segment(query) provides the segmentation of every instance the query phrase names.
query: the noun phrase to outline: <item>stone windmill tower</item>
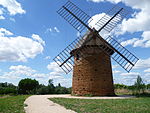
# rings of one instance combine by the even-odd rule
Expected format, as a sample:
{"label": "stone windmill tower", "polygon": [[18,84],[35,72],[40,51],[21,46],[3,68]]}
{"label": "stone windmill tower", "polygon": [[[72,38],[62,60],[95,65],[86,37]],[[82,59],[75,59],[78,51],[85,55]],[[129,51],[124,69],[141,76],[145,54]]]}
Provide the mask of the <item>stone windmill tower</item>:
{"label": "stone windmill tower", "polygon": [[57,12],[76,29],[80,32],[82,32],[86,27],[87,31],[83,36],[77,38],[68,46],[54,58],[54,61],[63,69],[66,74],[70,72],[73,68],[73,71],[72,94],[80,95],[84,95],[83,96],[88,94],[97,96],[114,95],[115,95],[114,91],[113,82],[112,71],[111,62],[111,58],[115,60],[118,64],[128,72],[129,72],[139,59],[135,56],[125,48],[113,38],[110,36],[106,37],[108,38],[103,38],[100,34],[102,30],[106,31],[109,33],[123,18],[127,13],[128,12],[124,9],[117,6],[113,7],[110,11],[95,24],[96,28],[93,28],[89,27],[89,24],[92,20],[90,16],[89,16],[74,4],[70,1],[67,2],[67,3],[60,8]]}

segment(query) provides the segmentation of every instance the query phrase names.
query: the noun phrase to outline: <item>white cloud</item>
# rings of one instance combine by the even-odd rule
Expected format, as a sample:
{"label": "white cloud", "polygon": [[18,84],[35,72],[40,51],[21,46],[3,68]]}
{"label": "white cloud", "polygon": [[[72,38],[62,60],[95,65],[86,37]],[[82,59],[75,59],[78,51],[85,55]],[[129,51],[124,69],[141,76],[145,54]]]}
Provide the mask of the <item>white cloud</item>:
{"label": "white cloud", "polygon": [[0,8],[0,20],[6,19],[5,18],[3,15],[4,13],[4,9],[2,8]]}
{"label": "white cloud", "polygon": [[117,74],[122,72],[118,70],[113,70],[113,74]]}
{"label": "white cloud", "polygon": [[56,84],[60,83],[64,86],[70,87],[71,85],[71,80],[70,78],[66,78],[62,75],[62,71],[58,69],[58,65],[57,67],[54,62],[52,62],[48,65],[48,69],[49,68],[51,72],[47,73],[40,73],[36,70],[35,70],[30,67],[23,65],[13,65],[9,67],[9,70],[11,71],[7,72],[2,72],[0,73],[4,73],[0,75],[0,79],[5,79],[7,81],[12,80],[10,81],[15,80],[19,81],[20,79],[27,78],[37,79],[40,83],[42,83],[46,84],[48,80],[49,79],[53,79],[54,83],[54,85],[58,85]]}
{"label": "white cloud", "polygon": [[10,66],[10,68],[9,69],[13,71],[15,71],[21,74],[27,75],[31,75],[31,74],[36,72],[37,71],[32,69],[32,68],[26,66],[20,65],[16,65],[18,66]]}
{"label": "white cloud", "polygon": [[9,19],[13,22],[17,21],[13,18],[11,18]]}
{"label": "white cloud", "polygon": [[147,11],[143,11],[142,9],[142,11],[136,14],[133,18],[129,18],[128,20],[124,19],[122,23],[121,29],[121,33],[119,34],[124,34],[126,32],[132,32],[130,33],[141,31],[146,31],[150,30],[150,25],[149,21],[150,19],[150,15],[149,10]]}
{"label": "white cloud", "polygon": [[9,36],[13,35],[13,33],[3,28],[0,28],[0,37]]}
{"label": "white cloud", "polygon": [[56,62],[52,62],[46,67],[51,71],[49,75],[49,79],[53,79],[56,86],[59,82],[60,83],[64,86],[69,87],[71,86],[71,78],[66,78],[64,77],[64,73],[62,69],[60,68]]}
{"label": "white cloud", "polygon": [[63,73],[62,69],[60,68],[56,62],[50,62],[52,63],[48,64],[47,68],[49,68],[47,69],[51,71],[50,74],[51,75],[62,75]]}
{"label": "white cloud", "polygon": [[141,74],[137,72],[131,72],[129,73],[122,73],[119,75],[124,76],[136,76]]}
{"label": "white cloud", "polygon": [[46,32],[45,33],[49,32],[52,33],[60,33],[60,30],[56,27],[52,28],[47,28]]}
{"label": "white cloud", "polygon": [[4,20],[6,18],[4,16],[0,15],[0,20]]}
{"label": "white cloud", "polygon": [[8,79],[12,80],[13,79],[17,79],[21,78],[21,77],[14,75],[12,75],[8,74],[10,75],[5,74],[7,75],[3,75],[1,76],[0,74],[0,78],[3,79]]}
{"label": "white cloud", "polygon": [[0,8],[0,14],[1,16],[4,12],[4,9],[2,8]]}
{"label": "white cloud", "polygon": [[32,38],[42,44],[45,45],[45,41],[42,40],[40,36],[36,34],[32,34]]}
{"label": "white cloud", "polygon": [[72,79],[71,78],[67,78],[62,77],[55,79],[53,78],[55,86],[56,84],[57,86],[59,82],[62,86],[68,87],[71,87]]}
{"label": "white cloud", "polygon": [[92,20],[89,24],[89,25],[92,29],[94,27],[97,31],[99,28],[99,26],[95,25],[105,14],[106,13],[100,13],[102,14],[97,14],[93,16],[92,15]]}
{"label": "white cloud", "polygon": [[10,71],[11,72],[4,72],[4,74],[0,76],[0,78],[7,79],[18,79],[22,77],[23,76],[32,76],[32,74],[33,74],[37,71],[35,70],[34,70],[29,67],[21,65],[16,65],[18,66],[11,66],[9,67]]}
{"label": "white cloud", "polygon": [[135,44],[135,41],[139,40],[136,38],[135,38],[121,42],[122,47],[123,46],[132,45],[134,42]]}
{"label": "white cloud", "polygon": [[64,78],[62,76],[52,75],[51,76],[50,74],[49,79],[59,79]]}
{"label": "white cloud", "polygon": [[146,59],[140,59],[137,63],[137,64],[132,68],[137,69],[150,68],[150,58]]}
{"label": "white cloud", "polygon": [[[96,28],[94,29],[98,30],[106,23],[101,23],[101,18],[102,20],[104,16],[108,18],[106,19],[111,19],[112,16],[108,14],[104,13],[99,13],[101,14],[97,14],[93,16],[92,17],[92,21],[90,22],[89,20],[89,26],[92,28]],[[107,31],[103,29],[103,31],[102,29],[100,33],[99,33],[104,39],[108,37],[108,36],[112,34],[110,33],[112,32],[108,33],[108,31]],[[111,21],[111,24],[113,24],[119,22],[119,21],[121,18],[120,14],[119,16],[118,14],[116,21],[113,23]],[[104,19],[103,21],[105,21]],[[116,32],[116,29],[115,30]]]}
{"label": "white cloud", "polygon": [[114,3],[117,3],[121,1],[122,0],[86,0],[89,1],[96,2],[97,3],[107,1]]}
{"label": "white cloud", "polygon": [[50,56],[46,56],[45,59],[48,60],[52,58]]}
{"label": "white cloud", "polygon": [[112,69],[118,68],[120,66],[118,65],[112,65]]}
{"label": "white cloud", "polygon": [[7,9],[10,15],[23,14],[25,13],[25,10],[23,10],[21,4],[15,0],[0,0],[0,5]]}
{"label": "white cloud", "polygon": [[31,77],[36,78],[41,78],[42,79],[49,76],[49,74],[41,73],[36,73],[32,75],[31,76]]}
{"label": "white cloud", "polygon": [[140,11],[133,14],[132,13],[132,17],[128,19],[124,19],[120,27],[120,29],[121,29],[119,34],[124,34],[126,32],[132,32],[130,33],[141,31],[150,31],[150,21],[149,23],[150,17],[150,13],[149,8],[150,4],[150,0],[143,0],[141,3],[141,0],[86,0],[88,1],[99,2],[103,2],[107,1],[113,3],[117,3],[122,2],[128,6],[132,7],[133,9],[137,9]]}
{"label": "white cloud", "polygon": [[149,48],[150,46],[150,36],[149,38],[150,34],[150,31],[145,31],[145,33],[144,31],[141,37],[142,38],[133,38],[122,42],[120,43],[124,46],[131,45],[134,47],[140,47]]}
{"label": "white cloud", "polygon": [[52,32],[52,29],[50,28],[48,28],[47,31]]}
{"label": "white cloud", "polygon": [[7,72],[3,72],[5,73],[2,75],[0,75],[0,78],[7,79],[11,80],[9,79],[15,79],[26,78],[26,77],[38,79],[41,78],[48,77],[49,74],[39,73],[35,70],[30,67],[29,67],[22,65],[18,65],[14,66],[10,66],[9,69],[11,71]]}
{"label": "white cloud", "polygon": [[143,71],[145,72],[149,72],[150,74],[150,68],[147,69]]}
{"label": "white cloud", "polygon": [[60,32],[58,28],[56,27],[54,27],[54,29],[58,34]]}
{"label": "white cloud", "polygon": [[[28,38],[29,37],[18,36],[14,37],[10,35],[12,35],[14,34],[9,31],[3,28],[0,28],[0,61],[27,61],[28,58],[33,58],[39,54],[43,52],[44,49],[43,46],[39,40],[43,40],[39,38],[41,37],[38,37],[38,42],[37,39],[35,41],[35,36],[34,39]],[[36,36],[38,36],[37,34]]]}
{"label": "white cloud", "polygon": [[118,83],[128,85],[133,85],[135,82],[137,78],[137,75],[131,76],[133,75],[128,75],[126,76],[116,77],[114,80],[115,83]]}
{"label": "white cloud", "polygon": [[141,0],[131,1],[133,0],[125,0],[124,3],[129,6],[135,9],[139,9],[140,10],[137,14],[136,12],[134,17],[133,15],[133,17],[128,19],[129,20],[124,20],[122,24],[122,29],[123,33],[127,32],[131,32],[144,31],[149,31],[150,29],[150,21],[149,23],[150,17],[150,10],[149,12],[150,1],[148,0],[143,0],[141,3]]}

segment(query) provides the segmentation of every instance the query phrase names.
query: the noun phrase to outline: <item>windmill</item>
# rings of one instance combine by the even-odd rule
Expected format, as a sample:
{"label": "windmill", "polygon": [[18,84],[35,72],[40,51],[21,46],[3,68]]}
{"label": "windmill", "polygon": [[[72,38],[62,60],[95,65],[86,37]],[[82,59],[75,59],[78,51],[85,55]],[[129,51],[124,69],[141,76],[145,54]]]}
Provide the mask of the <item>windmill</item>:
{"label": "windmill", "polygon": [[60,8],[57,12],[62,17],[71,24],[74,28],[80,32],[83,32],[86,28],[87,32],[84,35],[77,38],[70,44],[61,52],[54,58],[54,61],[63,69],[66,74],[68,73],[73,69],[72,93],[72,94],[79,95],[84,95],[88,94],[100,96],[109,95],[115,95],[114,90],[112,73],[111,58],[114,60],[123,68],[128,72],[129,72],[139,59],[125,48],[118,42],[113,38],[110,36],[106,37],[108,38],[104,38],[99,34],[103,31],[111,32],[114,27],[127,15],[128,11],[118,6],[117,5],[107,12],[107,14],[102,17],[95,25],[97,27],[93,28],[92,29],[89,25],[90,22],[93,21],[91,17],[70,1],[67,2],[67,3]]}

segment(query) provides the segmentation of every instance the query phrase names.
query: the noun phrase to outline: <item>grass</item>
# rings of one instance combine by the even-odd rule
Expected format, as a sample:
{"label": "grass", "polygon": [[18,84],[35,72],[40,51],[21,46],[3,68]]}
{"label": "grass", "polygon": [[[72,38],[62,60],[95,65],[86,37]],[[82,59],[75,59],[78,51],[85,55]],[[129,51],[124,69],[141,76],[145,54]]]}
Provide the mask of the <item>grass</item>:
{"label": "grass", "polygon": [[150,113],[150,98],[148,97],[139,97],[141,98],[124,99],[119,99],[101,100],[103,99],[99,100],[81,99],[76,99],[58,98],[50,98],[50,100],[63,106],[68,109],[71,109],[77,112],[78,113]]}
{"label": "grass", "polygon": [[27,95],[19,95],[17,96],[7,96],[3,98],[0,98],[0,113],[25,113],[24,110],[24,103],[25,99],[29,96]]}

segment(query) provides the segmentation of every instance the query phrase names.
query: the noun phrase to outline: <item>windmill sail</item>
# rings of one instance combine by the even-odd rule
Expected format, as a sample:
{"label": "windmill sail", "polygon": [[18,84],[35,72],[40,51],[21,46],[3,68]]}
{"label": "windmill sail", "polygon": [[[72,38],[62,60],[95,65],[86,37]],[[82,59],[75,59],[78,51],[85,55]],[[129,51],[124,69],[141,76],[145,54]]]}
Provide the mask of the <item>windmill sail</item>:
{"label": "windmill sail", "polygon": [[126,9],[122,8],[121,8],[117,5],[114,7],[109,11],[95,24],[96,26],[97,29],[98,27],[98,32],[99,32],[104,29],[105,30],[108,32],[110,32],[118,23],[122,21],[122,20],[128,13],[128,11]]}
{"label": "windmill sail", "polygon": [[87,29],[91,30],[89,26],[88,25],[92,20],[90,16],[88,15],[74,4],[70,1],[67,2],[67,3],[60,8],[57,12],[60,16],[61,16],[67,21],[77,30],[81,33],[85,28],[89,28]]}
{"label": "windmill sail", "polygon": [[109,55],[110,55],[110,51],[111,52],[108,48],[109,46],[114,52],[114,54],[110,56],[118,63],[118,64],[128,72],[129,72],[139,59],[134,55],[130,52],[124,47],[114,39],[110,36],[107,36],[109,37],[105,39],[107,40],[105,40],[98,36],[99,39],[104,42],[106,46],[105,47],[99,46],[100,48],[101,49]]}
{"label": "windmill sail", "polygon": [[[85,28],[89,30],[90,32],[85,34],[85,36],[81,37],[79,37],[75,40],[60,53],[54,58],[54,61],[64,70],[66,74],[70,72],[72,70],[74,63],[73,55],[71,54],[73,50],[76,50],[77,53],[80,53],[80,51],[87,51],[86,48],[87,46],[85,45],[93,39],[91,38],[86,38],[85,40],[85,37],[97,37],[97,38],[99,41],[96,42],[101,42],[101,44],[98,43],[96,46],[97,46],[102,50],[108,54],[110,56],[122,67],[127,71],[129,72],[136,63],[138,60],[139,59],[135,56],[120,44],[114,39],[110,36],[106,39],[104,39],[98,34],[103,30],[105,30],[109,32],[128,14],[128,11],[123,8],[116,6],[113,8],[103,17],[96,23],[96,29],[98,26],[98,30],[95,30],[95,28],[91,29],[88,25],[92,20],[91,17],[84,12],[74,4],[72,2],[68,1],[67,3],[60,8],[57,12],[60,16],[61,16],[67,21],[76,29],[80,32],[82,32]],[[80,49],[81,45],[84,49]],[[84,56],[81,57],[84,58]]]}
{"label": "windmill sail", "polygon": [[[87,33],[83,36],[81,36],[77,38],[69,45],[61,52],[53,59],[59,66],[60,67],[61,67],[66,74],[70,72],[72,70],[74,63],[74,59],[72,54],[71,56],[71,51],[76,49],[81,47],[85,41],[86,39],[85,38],[88,33]],[[82,50],[79,49],[76,51],[78,52],[79,51],[80,52]],[[82,51],[87,50],[85,49],[81,49],[83,50]]]}

